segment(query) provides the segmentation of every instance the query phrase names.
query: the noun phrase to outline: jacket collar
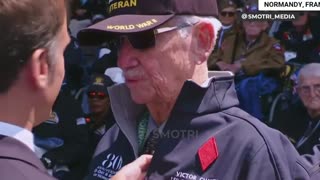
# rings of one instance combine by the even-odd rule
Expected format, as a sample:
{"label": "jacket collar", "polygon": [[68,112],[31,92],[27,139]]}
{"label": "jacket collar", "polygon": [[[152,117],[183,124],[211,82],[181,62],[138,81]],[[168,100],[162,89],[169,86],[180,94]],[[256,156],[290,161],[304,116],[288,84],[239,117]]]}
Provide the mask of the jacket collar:
{"label": "jacket collar", "polygon": [[[183,124],[180,121],[188,120],[191,117],[195,117],[201,115],[218,112],[231,107],[235,106],[239,104],[234,86],[233,74],[229,72],[217,71],[213,71],[208,73],[210,78],[206,87],[203,87],[189,80],[185,82],[174,106],[166,126],[170,126],[170,124],[177,124],[175,121],[179,120],[178,124]],[[132,101],[129,90],[125,84],[121,84],[109,88],[109,92],[112,110],[113,110],[116,122],[121,131],[122,131],[129,141],[136,156],[138,153],[137,130],[136,129],[138,120],[146,109],[146,105],[138,105]],[[188,116],[187,118],[183,118],[183,116]],[[180,119],[175,117],[180,116]]]}
{"label": "jacket collar", "polygon": [[45,168],[34,152],[29,149],[26,145],[11,137],[0,135],[0,156],[5,157],[12,159],[16,159],[24,162],[31,165],[44,172],[45,173],[47,173]]}

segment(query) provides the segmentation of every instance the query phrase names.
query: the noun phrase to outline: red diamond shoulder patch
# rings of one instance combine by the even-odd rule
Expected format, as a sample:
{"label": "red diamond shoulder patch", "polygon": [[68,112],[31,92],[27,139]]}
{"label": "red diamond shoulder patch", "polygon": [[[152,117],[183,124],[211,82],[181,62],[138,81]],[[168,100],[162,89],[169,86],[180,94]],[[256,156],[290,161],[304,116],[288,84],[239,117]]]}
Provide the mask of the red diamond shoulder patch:
{"label": "red diamond shoulder patch", "polygon": [[198,155],[200,162],[202,170],[205,171],[218,157],[218,149],[215,138],[213,137],[212,137],[201,146],[198,151]]}

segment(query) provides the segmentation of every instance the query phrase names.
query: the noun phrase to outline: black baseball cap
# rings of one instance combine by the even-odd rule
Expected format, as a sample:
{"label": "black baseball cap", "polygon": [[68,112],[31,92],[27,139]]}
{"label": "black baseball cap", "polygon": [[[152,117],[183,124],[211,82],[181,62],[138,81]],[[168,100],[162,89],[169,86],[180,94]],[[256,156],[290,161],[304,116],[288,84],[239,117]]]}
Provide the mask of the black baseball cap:
{"label": "black baseball cap", "polygon": [[220,12],[224,9],[230,7],[234,7],[236,10],[237,6],[236,3],[232,0],[220,0],[218,3],[219,10]]}
{"label": "black baseball cap", "polygon": [[185,15],[208,16],[218,17],[218,9],[217,0],[109,0],[106,9],[109,14],[109,18],[108,18],[80,31],[77,36],[78,40],[83,44],[98,44],[115,35],[141,32],[153,29],[169,20],[176,15]]}
{"label": "black baseball cap", "polygon": [[89,86],[87,91],[90,92],[94,91],[95,92],[104,92],[102,93],[108,94],[108,87],[109,87],[115,84],[111,79],[110,77],[103,74],[96,74],[92,76],[90,81]]}

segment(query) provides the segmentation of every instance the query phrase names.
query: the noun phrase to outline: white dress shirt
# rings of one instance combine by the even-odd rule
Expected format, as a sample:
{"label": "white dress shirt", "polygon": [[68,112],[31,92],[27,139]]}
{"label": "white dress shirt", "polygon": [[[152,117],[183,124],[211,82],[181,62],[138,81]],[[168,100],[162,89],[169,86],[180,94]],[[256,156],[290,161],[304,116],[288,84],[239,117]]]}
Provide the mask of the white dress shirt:
{"label": "white dress shirt", "polygon": [[9,124],[4,122],[0,122],[0,134],[6,136],[11,137],[21,142],[31,149],[34,153],[35,152],[34,141],[34,137],[31,131],[28,130],[17,126],[15,125]]}

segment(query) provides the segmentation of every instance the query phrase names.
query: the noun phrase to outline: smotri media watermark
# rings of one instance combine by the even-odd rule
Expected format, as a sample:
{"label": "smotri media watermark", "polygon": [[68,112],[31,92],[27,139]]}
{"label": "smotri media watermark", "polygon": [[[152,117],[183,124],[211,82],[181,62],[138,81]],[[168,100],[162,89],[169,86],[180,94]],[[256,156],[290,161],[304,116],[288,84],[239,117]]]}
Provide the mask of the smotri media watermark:
{"label": "smotri media watermark", "polygon": [[296,14],[292,13],[270,13],[260,12],[258,13],[243,13],[241,14],[241,18],[242,20],[251,21],[261,21],[278,20],[295,20],[298,16]]}
{"label": "smotri media watermark", "polygon": [[159,134],[155,134],[156,138],[161,138],[178,139],[186,139],[184,138],[190,139],[197,138],[199,134],[197,130],[193,130],[181,129],[176,130],[172,129],[174,130],[168,130],[164,131]]}

